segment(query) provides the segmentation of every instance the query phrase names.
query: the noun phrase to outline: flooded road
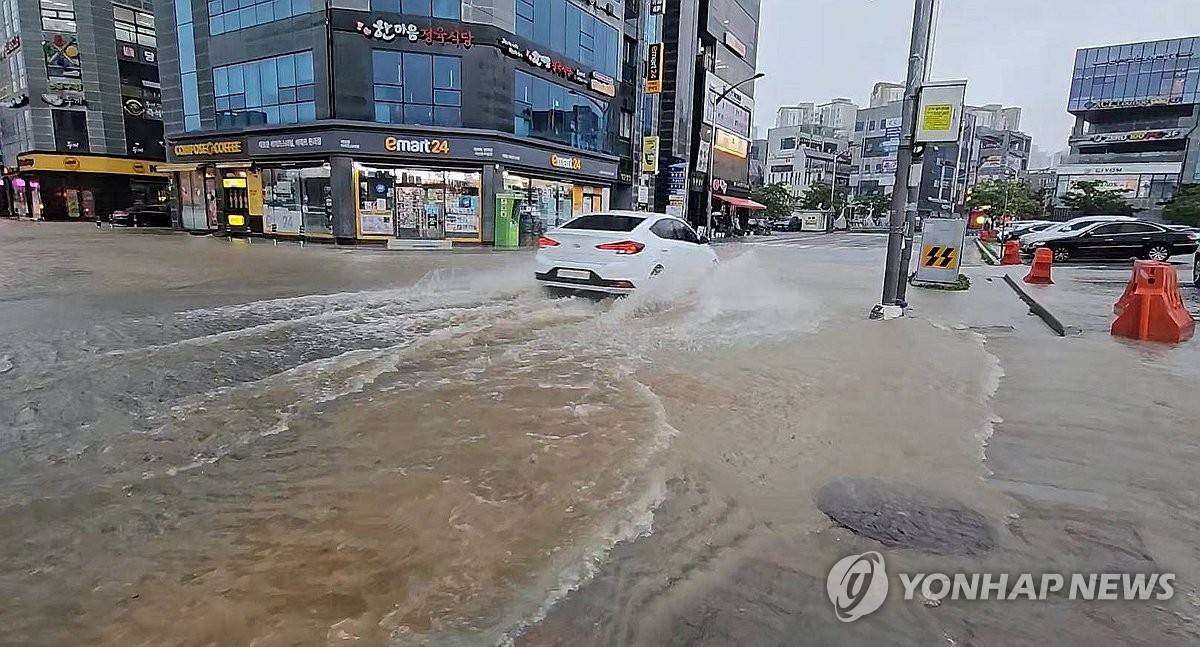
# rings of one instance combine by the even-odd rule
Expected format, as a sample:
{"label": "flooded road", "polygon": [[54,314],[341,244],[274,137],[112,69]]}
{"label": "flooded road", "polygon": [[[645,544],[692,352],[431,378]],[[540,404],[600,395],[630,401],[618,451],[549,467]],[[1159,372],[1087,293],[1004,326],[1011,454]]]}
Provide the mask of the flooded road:
{"label": "flooded road", "polygon": [[[1037,632],[1071,624],[1073,609],[1029,617],[1030,609],[931,608],[898,602],[849,630],[830,611],[823,577],[836,558],[875,545],[836,526],[816,507],[814,492],[840,477],[877,477],[951,496],[990,521],[999,547],[981,558],[938,558],[912,551],[889,551],[893,563],[922,568],[1043,566],[1062,535],[1057,508],[1024,522],[1036,496],[1018,486],[1043,479],[1028,457],[1046,453],[1046,440],[995,444],[1005,432],[995,400],[1023,408],[1036,395],[1006,386],[1005,351],[1019,352],[981,322],[991,296],[966,304],[943,295],[915,296],[918,316],[886,327],[862,318],[876,290],[882,239],[862,235],[724,246],[719,270],[692,283],[669,283],[624,300],[548,299],[531,284],[529,254],[405,254],[227,243],[209,239],[74,230],[51,239],[28,224],[0,223],[0,535],[3,644],[26,645],[543,645],[792,644],[800,631],[819,643],[1036,644]],[[1196,578],[1178,533],[1194,526],[1194,508],[1164,527],[1144,495],[1180,490],[1189,478],[1169,464],[1136,491],[1154,549],[1129,552],[1140,536],[1109,531],[1090,508],[1072,517],[1085,538],[1066,550],[1082,563],[1124,555],[1167,555],[1194,597]],[[1144,635],[1163,645],[1197,636],[1185,594],[1179,607],[1140,610],[1070,637]],[[1176,434],[1178,467],[1198,445],[1177,435],[1192,409],[1177,408],[1163,431]],[[1020,310],[1001,312],[1001,331],[1024,334]],[[1124,508],[1126,499],[1112,492],[1105,515]]]}

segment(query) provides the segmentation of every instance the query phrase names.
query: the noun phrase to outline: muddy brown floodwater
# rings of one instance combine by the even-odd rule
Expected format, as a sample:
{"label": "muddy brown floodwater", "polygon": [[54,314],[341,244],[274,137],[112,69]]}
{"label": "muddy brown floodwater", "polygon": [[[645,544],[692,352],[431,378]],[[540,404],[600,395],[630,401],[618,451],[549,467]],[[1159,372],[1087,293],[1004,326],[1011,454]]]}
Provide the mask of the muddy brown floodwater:
{"label": "muddy brown floodwater", "polygon": [[[411,254],[235,245],[208,239],[71,230],[51,240],[33,225],[0,223],[0,575],[3,645],[532,645],[795,644],[799,635],[821,644],[1029,644],[1070,626],[1065,644],[1124,642],[1131,635],[1165,645],[1194,640],[1195,567],[1186,563],[1195,511],[1167,515],[1151,501],[1188,481],[1181,469],[1198,444],[1180,431],[1194,409],[1172,404],[1162,430],[1178,440],[1172,458],[1156,439],[1133,451],[1143,465],[1170,460],[1135,488],[1106,490],[1105,512],[1077,497],[1069,514],[1049,499],[1087,486],[1080,475],[1053,489],[1036,461],[1055,441],[1033,435],[1019,415],[1038,395],[1007,384],[1011,373],[1027,378],[1028,353],[1056,353],[1062,367],[1077,360],[1061,347],[1028,347],[1023,313],[943,295],[915,295],[915,317],[885,325],[863,319],[878,280],[879,240],[832,236],[810,249],[784,244],[728,246],[717,271],[693,282],[669,281],[624,300],[549,299],[530,284],[529,254]],[[889,565],[912,569],[1169,566],[1181,572],[1180,598],[1162,609],[1119,607],[1103,622],[1094,607],[931,607],[891,599],[879,613],[850,627],[835,620],[825,592],[824,574],[840,556],[880,546],[838,527],[816,506],[818,490],[855,476],[955,500],[987,525],[996,546],[982,554],[886,549]],[[1132,499],[1143,506],[1141,521],[1106,526],[1103,514],[1126,511]],[[1072,407],[1040,415],[1099,422]],[[1088,434],[1071,431],[1072,448],[1088,447]],[[1194,493],[1170,498],[1183,510]],[[1161,377],[1167,390],[1187,383]]]}

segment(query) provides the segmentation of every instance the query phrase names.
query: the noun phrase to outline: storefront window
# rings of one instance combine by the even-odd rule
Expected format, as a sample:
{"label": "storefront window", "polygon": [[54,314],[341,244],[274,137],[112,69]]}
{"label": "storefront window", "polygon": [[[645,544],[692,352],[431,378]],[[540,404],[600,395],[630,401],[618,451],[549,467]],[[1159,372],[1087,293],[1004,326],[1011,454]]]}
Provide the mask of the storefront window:
{"label": "storefront window", "polygon": [[332,235],[332,203],[329,177],[330,171],[322,166],[302,169],[261,169],[264,194],[264,231],[285,234]]}
{"label": "storefront window", "polygon": [[517,194],[519,202],[521,245],[532,245],[541,234],[550,229],[562,225],[576,216],[604,210],[607,206],[607,191],[601,187],[581,186],[561,182],[528,178],[507,173],[504,181],[505,191]]}
{"label": "storefront window", "polygon": [[360,168],[359,175],[360,227],[364,235],[383,235],[406,239],[448,239],[479,242],[481,213],[480,196],[481,173],[469,172],[411,169],[378,169]]}

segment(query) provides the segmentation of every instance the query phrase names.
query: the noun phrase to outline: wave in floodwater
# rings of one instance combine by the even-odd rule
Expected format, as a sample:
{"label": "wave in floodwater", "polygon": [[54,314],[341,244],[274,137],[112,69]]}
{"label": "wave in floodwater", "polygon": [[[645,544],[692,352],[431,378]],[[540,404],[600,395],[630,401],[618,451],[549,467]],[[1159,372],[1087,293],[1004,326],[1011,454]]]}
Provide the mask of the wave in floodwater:
{"label": "wave in floodwater", "polygon": [[[355,638],[404,644],[503,642],[589,576],[615,543],[649,532],[653,511],[666,490],[660,459],[674,434],[658,397],[635,377],[641,368],[685,354],[814,331],[816,304],[765,268],[751,251],[692,281],[661,280],[625,300],[547,299],[533,284],[527,267],[492,273],[436,272],[409,288],[270,300],[97,325],[67,346],[45,338],[0,352],[14,364],[0,390],[0,418],[10,428],[0,440],[0,523],[10,530],[0,540],[8,562],[0,571],[0,589],[22,592],[0,615],[17,640],[30,645],[92,640],[97,644],[311,643]],[[80,601],[64,610],[62,598]]]}

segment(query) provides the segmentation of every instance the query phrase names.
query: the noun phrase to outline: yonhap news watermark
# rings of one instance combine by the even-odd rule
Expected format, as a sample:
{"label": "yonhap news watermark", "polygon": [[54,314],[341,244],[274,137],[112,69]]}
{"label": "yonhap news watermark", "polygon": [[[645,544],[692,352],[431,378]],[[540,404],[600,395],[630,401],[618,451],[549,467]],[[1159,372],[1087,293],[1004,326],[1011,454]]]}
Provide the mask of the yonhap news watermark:
{"label": "yonhap news watermark", "polygon": [[[1086,601],[1122,600],[1131,601],[1163,601],[1171,599],[1175,593],[1173,573],[1037,573],[897,573],[904,600],[920,599],[933,603],[949,600],[984,601],[1046,600],[1052,597]],[[852,622],[878,610],[886,599],[891,585],[883,556],[876,551],[846,557],[836,563],[827,575],[827,591],[838,619],[844,622]]]}

